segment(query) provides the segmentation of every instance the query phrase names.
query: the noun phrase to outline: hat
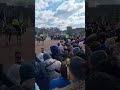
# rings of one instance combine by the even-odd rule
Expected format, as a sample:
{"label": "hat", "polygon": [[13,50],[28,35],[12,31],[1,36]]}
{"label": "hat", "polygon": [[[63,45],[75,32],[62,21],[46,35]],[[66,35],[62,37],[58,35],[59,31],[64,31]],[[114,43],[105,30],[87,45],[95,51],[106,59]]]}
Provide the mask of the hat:
{"label": "hat", "polygon": [[58,53],[59,49],[58,51],[58,46],[54,45],[50,47],[51,53],[54,54]]}
{"label": "hat", "polygon": [[19,71],[20,71],[21,83],[27,80],[31,79],[35,77],[35,68],[33,64],[23,64],[22,66],[21,64]]}
{"label": "hat", "polygon": [[49,53],[44,53],[43,56],[44,60],[52,59],[51,58],[51,57]]}

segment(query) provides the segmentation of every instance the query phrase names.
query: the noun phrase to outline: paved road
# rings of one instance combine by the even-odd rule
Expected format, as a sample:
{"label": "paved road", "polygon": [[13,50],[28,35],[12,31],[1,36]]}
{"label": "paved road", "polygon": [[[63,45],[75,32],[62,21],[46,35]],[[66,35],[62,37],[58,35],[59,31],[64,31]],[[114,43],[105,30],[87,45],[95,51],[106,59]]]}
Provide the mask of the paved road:
{"label": "paved road", "polygon": [[44,51],[50,51],[50,49],[49,49],[51,45],[55,45],[60,41],[56,40],[51,40],[49,37],[45,39],[47,40],[44,41],[44,45],[43,46],[42,41],[39,43],[35,42],[35,51],[37,55],[40,53],[42,47],[43,48],[46,50]]}

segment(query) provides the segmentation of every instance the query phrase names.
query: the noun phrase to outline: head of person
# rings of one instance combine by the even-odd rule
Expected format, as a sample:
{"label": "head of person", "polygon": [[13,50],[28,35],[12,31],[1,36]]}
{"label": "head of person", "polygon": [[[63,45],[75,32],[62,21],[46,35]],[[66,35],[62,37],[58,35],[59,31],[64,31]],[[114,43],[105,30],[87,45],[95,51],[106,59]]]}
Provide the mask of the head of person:
{"label": "head of person", "polygon": [[41,53],[44,53],[44,48],[41,48]]}
{"label": "head of person", "polygon": [[97,34],[97,38],[100,43],[104,43],[106,39],[106,33],[105,32],[101,32]]}
{"label": "head of person", "polygon": [[86,56],[83,50],[80,50],[80,51],[75,54],[75,55],[84,59],[86,59]]}
{"label": "head of person", "polygon": [[93,52],[99,50],[100,50],[101,46],[101,44],[99,42],[95,41],[92,43],[91,42],[90,48]]}
{"label": "head of person", "polygon": [[75,47],[74,49],[73,47],[73,55],[75,56],[77,52],[80,52],[80,48],[79,47]]}
{"label": "head of person", "polygon": [[86,90],[119,90],[120,89],[119,86],[120,84],[118,82],[120,81],[115,78],[111,76],[110,75],[103,72],[96,72],[94,73],[93,73],[87,77],[85,82],[86,84]]}
{"label": "head of person", "polygon": [[62,46],[60,46],[58,47],[59,51],[63,51],[64,49],[64,47]]}
{"label": "head of person", "polygon": [[48,60],[52,58],[50,54],[46,52],[43,54],[43,57],[44,61]]}
{"label": "head of person", "polygon": [[25,61],[22,59],[21,53],[19,52],[15,52],[15,63],[20,64],[21,64]]}
{"label": "head of person", "polygon": [[33,64],[25,64],[21,65],[19,70],[20,74],[21,82],[22,83],[33,78],[35,78],[35,68]]}
{"label": "head of person", "polygon": [[60,43],[56,44],[59,46],[60,46]]}
{"label": "head of person", "polygon": [[116,44],[110,47],[110,50],[112,54],[112,56],[119,60],[120,60],[120,43],[116,43]]}
{"label": "head of person", "polygon": [[77,47],[78,46],[76,42],[75,41],[72,45],[73,47]]}
{"label": "head of person", "polygon": [[110,57],[106,58],[107,59],[99,63],[96,67],[96,71],[104,72],[108,74],[117,78],[120,78],[120,71],[119,73],[120,69],[120,63],[118,62],[117,61],[115,58],[108,56]]}
{"label": "head of person", "polygon": [[105,48],[106,46],[109,50],[111,46],[115,44],[115,40],[112,38],[108,38],[105,42]]}
{"label": "head of person", "polygon": [[50,47],[51,53],[53,54],[57,54],[59,50],[58,51],[58,46],[54,45]]}
{"label": "head of person", "polygon": [[68,71],[69,77],[72,82],[75,82],[81,80],[85,80],[86,75],[85,77],[86,73],[86,64],[85,60],[77,56],[73,57],[70,61],[70,64],[68,66]]}
{"label": "head of person", "polygon": [[100,51],[96,51],[92,53],[90,60],[91,70],[94,70],[97,65],[103,61],[107,59],[108,55],[107,54],[104,50],[98,50]]}
{"label": "head of person", "polygon": [[84,49],[85,47],[84,42],[79,42],[79,45],[81,49]]}
{"label": "head of person", "polygon": [[94,34],[92,34],[88,37],[86,38],[86,42],[89,46],[92,42],[97,41],[97,36],[94,32]]}

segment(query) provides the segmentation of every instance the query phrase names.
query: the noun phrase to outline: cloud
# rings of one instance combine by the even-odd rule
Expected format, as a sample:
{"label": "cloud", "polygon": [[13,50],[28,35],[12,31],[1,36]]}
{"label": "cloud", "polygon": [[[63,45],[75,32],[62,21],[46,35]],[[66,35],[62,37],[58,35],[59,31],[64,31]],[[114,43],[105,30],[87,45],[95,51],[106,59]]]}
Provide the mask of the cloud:
{"label": "cloud", "polygon": [[57,16],[61,18],[65,18],[70,16],[71,15],[75,13],[80,9],[84,7],[84,4],[82,3],[78,3],[74,1],[76,0],[73,0],[69,1],[71,0],[63,2],[56,10],[55,15],[56,16]]}
{"label": "cloud", "polygon": [[[36,1],[35,19],[35,23],[36,27],[40,27],[38,28],[45,27],[57,27],[61,29],[61,30],[65,30],[67,26],[72,26],[74,28],[83,27],[84,29],[85,25],[85,4],[84,0],[44,0],[44,6],[40,7],[42,6],[38,7],[39,5],[36,5],[38,4],[40,3]],[[58,5],[57,7],[53,7],[56,5]],[[52,6],[52,9],[49,8]],[[42,1],[40,0],[39,0],[40,2]],[[55,10],[52,10],[53,9]]]}
{"label": "cloud", "polygon": [[61,0],[46,0],[47,2],[52,3],[57,3],[63,1]]}
{"label": "cloud", "polygon": [[44,0],[35,0],[35,9],[38,10],[42,10],[48,7],[49,5],[47,4],[49,3]]}

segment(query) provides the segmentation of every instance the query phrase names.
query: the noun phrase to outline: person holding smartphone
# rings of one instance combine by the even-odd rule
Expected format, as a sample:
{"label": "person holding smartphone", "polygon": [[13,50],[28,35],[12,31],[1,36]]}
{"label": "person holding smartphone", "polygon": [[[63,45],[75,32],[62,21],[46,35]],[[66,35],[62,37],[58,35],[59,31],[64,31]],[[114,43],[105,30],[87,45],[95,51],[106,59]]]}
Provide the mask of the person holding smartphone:
{"label": "person holding smartphone", "polygon": [[86,75],[85,77],[86,73],[86,65],[85,60],[77,56],[73,57],[70,61],[70,62],[67,66],[67,77],[69,81],[70,79],[71,83],[72,84],[65,86],[67,87],[54,89],[55,90],[85,90],[85,79]]}

